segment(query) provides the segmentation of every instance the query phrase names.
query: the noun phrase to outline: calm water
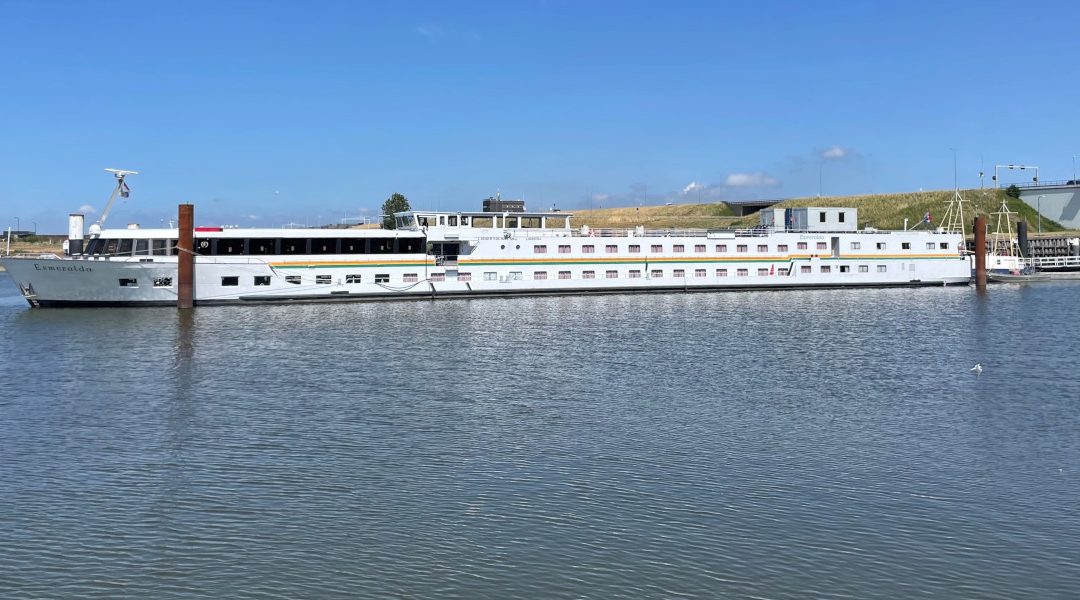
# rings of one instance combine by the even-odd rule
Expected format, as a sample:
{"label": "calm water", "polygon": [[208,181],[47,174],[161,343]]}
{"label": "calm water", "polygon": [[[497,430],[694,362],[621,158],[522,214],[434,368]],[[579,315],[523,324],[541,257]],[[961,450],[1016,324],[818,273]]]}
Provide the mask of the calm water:
{"label": "calm water", "polygon": [[[910,598],[1074,598],[1080,595],[1080,284],[992,287],[985,298],[968,289],[870,290],[486,300],[365,305],[201,308],[181,316],[173,309],[29,310],[0,273],[0,596],[7,598]],[[977,361],[987,368],[980,378],[967,371]]]}

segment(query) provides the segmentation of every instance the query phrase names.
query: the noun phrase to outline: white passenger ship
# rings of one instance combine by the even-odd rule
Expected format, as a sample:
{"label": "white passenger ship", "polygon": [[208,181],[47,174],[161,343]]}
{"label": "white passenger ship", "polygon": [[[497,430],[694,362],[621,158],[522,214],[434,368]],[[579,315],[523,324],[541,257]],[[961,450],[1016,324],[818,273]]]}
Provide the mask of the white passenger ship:
{"label": "white passenger ship", "polygon": [[[560,294],[695,291],[967,284],[971,277],[961,234],[938,231],[897,231],[857,230],[855,208],[802,208],[764,210],[759,228],[739,230],[594,230],[574,227],[569,213],[508,213],[411,211],[395,215],[397,229],[250,229],[195,227],[194,301],[197,305]],[[32,306],[177,305],[177,229],[95,229],[83,240],[81,215],[73,215],[69,251],[64,257],[3,257],[1,262]]]}

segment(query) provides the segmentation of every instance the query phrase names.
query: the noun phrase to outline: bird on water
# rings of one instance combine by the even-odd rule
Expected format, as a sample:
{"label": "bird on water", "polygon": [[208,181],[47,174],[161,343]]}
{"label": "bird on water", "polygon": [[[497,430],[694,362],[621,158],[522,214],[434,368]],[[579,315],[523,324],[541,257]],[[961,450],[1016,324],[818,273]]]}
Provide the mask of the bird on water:
{"label": "bird on water", "polygon": [[980,364],[982,363],[977,363],[974,367],[969,370],[977,375],[976,376],[982,375],[981,374],[983,370],[983,366]]}

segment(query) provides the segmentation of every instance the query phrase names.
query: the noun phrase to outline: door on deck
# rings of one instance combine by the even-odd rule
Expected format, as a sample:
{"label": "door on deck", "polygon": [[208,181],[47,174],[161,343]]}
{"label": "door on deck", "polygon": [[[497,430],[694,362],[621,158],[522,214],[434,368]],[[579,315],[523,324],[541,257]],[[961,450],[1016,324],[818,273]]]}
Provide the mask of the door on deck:
{"label": "door on deck", "polygon": [[436,266],[456,267],[460,250],[460,242],[433,242],[431,252],[436,257]]}

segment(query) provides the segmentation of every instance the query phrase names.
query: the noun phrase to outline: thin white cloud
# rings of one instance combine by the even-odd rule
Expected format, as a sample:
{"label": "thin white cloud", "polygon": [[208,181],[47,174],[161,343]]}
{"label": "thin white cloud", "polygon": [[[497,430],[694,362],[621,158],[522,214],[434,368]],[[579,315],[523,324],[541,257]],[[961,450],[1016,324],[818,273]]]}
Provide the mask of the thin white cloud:
{"label": "thin white cloud", "polygon": [[774,187],[779,185],[780,181],[776,178],[768,175],[763,172],[755,172],[751,173],[731,173],[725,179],[725,186],[738,188],[747,187]]}
{"label": "thin white cloud", "polygon": [[247,215],[247,218],[251,220],[257,220],[260,218],[256,215],[254,214],[251,214]]}
{"label": "thin white cloud", "polygon": [[838,160],[846,158],[852,155],[852,151],[839,145],[833,145],[820,153],[820,157],[824,160]]}
{"label": "thin white cloud", "polygon": [[93,214],[97,212],[97,211],[93,206],[88,204],[84,204],[78,208],[77,212],[85,214]]}
{"label": "thin white cloud", "polygon": [[706,188],[706,186],[695,181],[691,181],[687,186],[685,186],[681,192],[682,195],[687,195]]}

